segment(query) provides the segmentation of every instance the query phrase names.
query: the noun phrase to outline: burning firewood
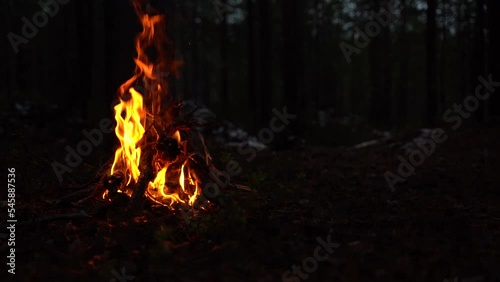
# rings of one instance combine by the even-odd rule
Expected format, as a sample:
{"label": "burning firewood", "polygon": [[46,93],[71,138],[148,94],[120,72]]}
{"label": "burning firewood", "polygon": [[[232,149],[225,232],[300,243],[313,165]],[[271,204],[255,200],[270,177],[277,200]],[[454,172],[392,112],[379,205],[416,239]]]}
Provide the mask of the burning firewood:
{"label": "burning firewood", "polygon": [[[114,107],[116,124],[115,132],[120,144],[113,158],[100,174],[98,183],[90,194],[88,190],[65,199],[61,202],[72,201],[76,195],[80,196],[81,200],[73,203],[80,206],[91,199],[97,199],[106,206],[118,206],[132,212],[143,206],[146,201],[166,207],[174,211],[179,205],[193,207],[202,194],[204,185],[213,181],[214,175],[218,177],[222,174],[214,165],[202,135],[198,130],[205,123],[182,116],[182,103],[175,101],[169,94],[167,82],[161,74],[175,73],[180,63],[167,56],[165,48],[169,41],[165,36],[164,28],[165,22],[164,16],[156,12],[151,12],[151,7],[147,7],[146,1],[134,0],[134,7],[143,27],[142,32],[136,37],[136,47],[137,55],[135,59],[136,67],[133,76],[119,87],[118,93],[119,103]],[[250,190],[246,186],[230,184],[231,188]]]}
{"label": "burning firewood", "polygon": [[[136,38],[136,67],[133,76],[119,87],[118,92],[119,103],[114,107],[116,124],[115,133],[120,143],[113,157],[98,172],[96,178],[82,189],[64,197],[54,203],[59,206],[69,205],[86,210],[89,215],[103,215],[112,220],[119,220],[124,216],[136,214],[147,203],[163,206],[170,210],[193,208],[204,208],[211,203],[217,203],[216,199],[204,197],[203,190],[207,184],[214,183],[224,174],[215,167],[200,130],[206,123],[188,118],[183,114],[183,103],[174,100],[169,94],[166,74],[175,73],[180,62],[171,59],[166,54],[165,47],[169,41],[165,36],[164,28],[165,22],[164,16],[156,12],[152,13],[143,0],[133,0],[134,6],[143,27],[142,31]],[[251,191],[249,187],[228,183],[229,188]]]}

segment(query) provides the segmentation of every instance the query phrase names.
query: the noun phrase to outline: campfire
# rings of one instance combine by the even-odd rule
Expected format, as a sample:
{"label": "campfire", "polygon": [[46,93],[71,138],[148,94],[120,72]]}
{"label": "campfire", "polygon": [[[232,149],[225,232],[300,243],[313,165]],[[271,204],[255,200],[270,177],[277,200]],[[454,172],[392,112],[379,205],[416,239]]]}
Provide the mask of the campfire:
{"label": "campfire", "polygon": [[202,135],[196,128],[203,125],[202,123],[182,116],[182,103],[173,99],[169,92],[165,74],[175,74],[181,63],[168,56],[165,48],[170,42],[165,35],[165,15],[152,12],[150,7],[142,0],[133,0],[134,7],[142,25],[142,31],[135,40],[137,54],[134,75],[119,87],[118,94],[119,102],[114,108],[116,124],[115,133],[120,145],[116,150],[111,167],[104,175],[99,185],[101,189],[98,197],[107,202],[112,202],[117,197],[126,197],[140,203],[144,196],[152,202],[175,210],[180,205],[193,207],[202,194],[204,184],[213,181],[209,178],[221,174],[213,165]]}

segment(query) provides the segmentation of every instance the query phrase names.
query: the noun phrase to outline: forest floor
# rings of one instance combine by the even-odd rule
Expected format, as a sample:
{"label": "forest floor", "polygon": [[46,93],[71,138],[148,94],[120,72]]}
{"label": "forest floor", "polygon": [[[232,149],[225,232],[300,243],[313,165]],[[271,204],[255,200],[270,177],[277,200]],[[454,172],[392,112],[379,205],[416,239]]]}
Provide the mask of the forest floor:
{"label": "forest floor", "polygon": [[[437,145],[435,152],[403,183],[397,183],[394,192],[388,187],[384,174],[387,170],[397,173],[399,149],[407,140],[395,140],[364,148],[306,146],[302,149],[272,152],[262,150],[251,163],[235,150],[213,148],[217,166],[224,167],[223,161],[232,158],[241,165],[243,172],[232,180],[253,187],[252,192],[224,188],[215,204],[186,220],[182,214],[148,206],[133,215],[120,214],[124,209],[112,207],[83,218],[55,219],[54,216],[79,212],[77,208],[55,206],[53,202],[76,189],[61,188],[45,154],[47,144],[55,144],[50,138],[35,142],[20,132],[10,131],[0,143],[5,152],[0,158],[3,167],[16,167],[16,275],[9,274],[5,267],[8,253],[6,221],[2,220],[0,234],[0,252],[2,259],[1,281],[248,281],[436,281],[500,281],[500,189],[499,152],[500,129],[471,128],[449,133],[446,143]],[[82,180],[97,171],[96,167],[81,165],[87,172],[73,172],[72,177]],[[6,192],[2,192],[2,219],[7,213]],[[298,275],[290,274],[296,267],[300,267]],[[112,151],[103,150],[103,155],[112,156]]]}

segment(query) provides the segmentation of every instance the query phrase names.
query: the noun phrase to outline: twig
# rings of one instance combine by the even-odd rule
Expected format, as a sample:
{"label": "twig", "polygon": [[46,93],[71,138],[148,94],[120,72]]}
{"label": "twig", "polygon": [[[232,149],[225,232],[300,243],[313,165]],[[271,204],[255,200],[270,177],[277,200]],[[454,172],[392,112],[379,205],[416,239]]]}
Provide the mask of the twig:
{"label": "twig", "polygon": [[242,190],[249,191],[253,191],[251,190],[253,189],[248,186],[243,185],[239,184],[231,184],[231,186],[233,186],[235,188]]}

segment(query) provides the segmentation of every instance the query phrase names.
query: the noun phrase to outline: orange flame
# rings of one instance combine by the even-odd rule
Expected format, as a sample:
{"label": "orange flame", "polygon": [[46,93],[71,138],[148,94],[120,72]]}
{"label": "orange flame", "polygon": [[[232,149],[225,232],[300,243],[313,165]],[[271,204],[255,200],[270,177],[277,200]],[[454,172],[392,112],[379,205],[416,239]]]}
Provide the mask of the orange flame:
{"label": "orange flame", "polygon": [[115,117],[117,124],[115,131],[116,135],[121,143],[121,147],[115,152],[115,158],[111,170],[111,175],[115,174],[116,169],[120,166],[120,170],[128,176],[127,186],[133,178],[136,183],[140,174],[139,166],[141,154],[141,148],[137,146],[145,132],[144,126],[142,124],[144,121],[145,113],[143,109],[143,100],[141,95],[133,88],[130,89],[131,98],[127,101],[120,99],[121,103],[115,106]]}
{"label": "orange flame", "polygon": [[[160,75],[166,73],[175,72],[180,63],[176,61],[169,61],[163,49],[167,40],[164,36],[164,26],[165,20],[163,16],[157,15],[150,16],[143,11],[144,0],[134,0],[134,7],[143,27],[142,31],[136,38],[136,46],[137,56],[134,60],[136,67],[133,76],[119,87],[119,93],[120,103],[114,107],[117,124],[115,130],[116,135],[120,142],[120,147],[116,150],[113,164],[111,168],[111,175],[121,174],[125,176],[127,180],[126,186],[127,195],[131,195],[130,190],[134,188],[129,186],[132,182],[137,183],[141,174],[141,152],[149,141],[157,142],[159,138],[157,132],[165,129],[172,121],[167,119],[168,115],[162,114],[162,99],[167,96],[167,85]],[[182,164],[180,170],[175,169],[172,165],[175,160],[168,163],[154,159],[152,165],[157,173],[154,179],[148,183],[146,195],[155,202],[173,209],[175,203],[187,203],[192,207],[200,193],[197,180],[193,178],[186,159],[188,155],[184,152],[180,154],[185,160],[177,158]],[[152,47],[157,51],[156,59],[152,62],[145,50]],[[180,144],[182,143],[180,132],[176,131],[171,137]],[[178,183],[169,182],[173,175]],[[107,200],[108,190],[101,196]],[[144,86],[143,88],[135,87],[139,83]],[[154,128],[151,131],[145,129]],[[178,179],[174,176],[178,173]]]}

